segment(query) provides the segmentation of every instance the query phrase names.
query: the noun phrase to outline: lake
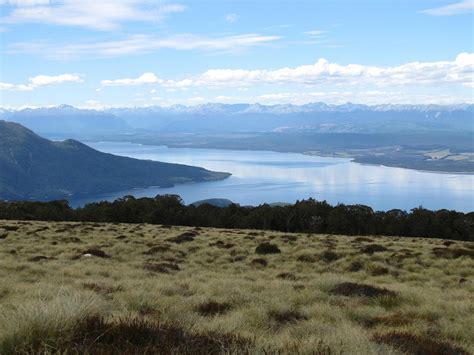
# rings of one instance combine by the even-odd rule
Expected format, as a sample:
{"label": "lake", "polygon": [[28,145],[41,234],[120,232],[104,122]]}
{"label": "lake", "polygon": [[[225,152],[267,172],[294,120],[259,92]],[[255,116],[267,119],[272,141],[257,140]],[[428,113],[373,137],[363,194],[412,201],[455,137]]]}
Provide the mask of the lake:
{"label": "lake", "polygon": [[100,151],[128,157],[199,166],[212,170],[232,173],[231,177],[222,181],[179,185],[169,188],[159,188],[155,187],[135,189],[71,200],[71,205],[79,206],[89,202],[104,200],[113,200],[128,194],[138,197],[153,197],[159,194],[179,194],[187,204],[207,198],[225,198],[244,205],[257,205],[262,203],[285,202],[293,202],[311,197],[320,200],[325,200],[332,204],[342,203],[349,204],[365,204],[377,210],[386,210],[397,208],[408,210],[420,206],[430,209],[451,209],[467,212],[474,211],[474,175],[462,174],[421,172],[407,169],[365,165],[352,162],[348,159],[311,156],[294,153],[283,153],[264,151],[239,151],[210,149],[172,148],[117,142],[96,142],[87,144]]}

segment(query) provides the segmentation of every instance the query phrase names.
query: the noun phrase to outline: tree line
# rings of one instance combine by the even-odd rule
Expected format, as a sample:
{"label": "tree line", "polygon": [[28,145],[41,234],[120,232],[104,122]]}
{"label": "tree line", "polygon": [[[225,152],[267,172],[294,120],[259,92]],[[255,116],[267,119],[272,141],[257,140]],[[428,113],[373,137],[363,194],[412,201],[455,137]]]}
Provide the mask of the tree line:
{"label": "tree line", "polygon": [[153,198],[136,198],[132,196],[126,196],[111,202],[106,201],[91,203],[79,208],[73,209],[66,200],[60,200],[47,202],[25,201],[0,201],[0,219],[17,220],[66,221],[89,222],[134,223],[144,223],[225,228],[273,230],[287,232],[320,233],[352,235],[377,235],[419,237],[429,237],[470,241],[474,241],[474,212],[467,213],[445,210],[431,211],[421,207],[413,209],[409,212],[397,209],[386,211],[375,211],[370,207],[363,205],[348,205],[340,204],[333,206],[324,201],[310,199],[299,201],[292,205],[272,206],[265,204],[255,207],[246,207],[235,204],[224,207],[219,207],[208,204],[197,206],[184,204],[178,195],[159,195]]}

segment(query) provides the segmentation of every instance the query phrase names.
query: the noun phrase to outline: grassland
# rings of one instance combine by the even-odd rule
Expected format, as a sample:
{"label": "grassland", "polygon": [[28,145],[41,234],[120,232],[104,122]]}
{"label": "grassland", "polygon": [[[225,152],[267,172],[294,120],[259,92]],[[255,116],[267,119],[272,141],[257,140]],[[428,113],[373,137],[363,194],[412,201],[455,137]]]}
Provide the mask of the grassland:
{"label": "grassland", "polygon": [[355,354],[474,354],[474,243],[428,239],[287,234],[269,231],[229,230],[149,225],[0,221],[0,353],[154,353],[274,353]]}

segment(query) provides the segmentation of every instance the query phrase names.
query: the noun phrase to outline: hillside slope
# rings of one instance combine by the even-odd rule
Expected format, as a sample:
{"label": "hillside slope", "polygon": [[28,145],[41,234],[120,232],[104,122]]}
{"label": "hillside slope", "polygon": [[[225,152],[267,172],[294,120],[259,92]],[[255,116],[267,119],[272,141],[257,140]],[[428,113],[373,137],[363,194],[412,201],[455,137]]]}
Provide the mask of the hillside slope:
{"label": "hillside slope", "polygon": [[177,183],[211,181],[226,178],[229,174],[209,171],[205,169],[191,166],[140,160],[106,154],[95,150],[75,140],[68,140],[61,142],[55,142],[42,138],[19,124],[4,121],[0,121],[0,199],[39,199],[62,198],[73,195],[89,194],[116,191],[137,187],[156,186],[169,186]]}
{"label": "hillside slope", "polygon": [[317,234],[295,234],[253,230],[198,228],[143,224],[70,223],[68,222],[0,221],[0,354],[44,353],[54,349],[59,353],[118,354],[344,354],[391,355],[414,354],[472,354],[474,350],[474,316],[472,299],[474,292],[474,244],[433,239],[367,236],[363,237]]}

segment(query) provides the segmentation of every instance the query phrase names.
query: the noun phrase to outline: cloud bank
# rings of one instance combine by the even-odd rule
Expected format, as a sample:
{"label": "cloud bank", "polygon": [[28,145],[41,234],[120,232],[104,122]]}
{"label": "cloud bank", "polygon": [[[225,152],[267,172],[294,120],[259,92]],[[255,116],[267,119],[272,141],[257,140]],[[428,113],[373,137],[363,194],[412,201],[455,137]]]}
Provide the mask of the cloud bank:
{"label": "cloud bank", "polygon": [[87,43],[65,44],[55,44],[40,42],[29,42],[17,43],[9,47],[9,53],[25,53],[38,55],[51,59],[60,59],[60,60],[94,56],[97,57],[115,57],[124,55],[149,53],[155,50],[162,49],[187,50],[220,51],[225,51],[229,52],[238,51],[272,42],[280,39],[279,36],[262,35],[250,33],[250,34],[233,35],[216,37],[209,37],[190,34],[183,34],[170,36],[138,35],[133,35],[121,40]]}
{"label": "cloud bank", "polygon": [[128,78],[102,81],[102,85],[106,86],[154,84],[159,84],[166,88],[178,88],[201,87],[211,88],[222,87],[239,87],[255,85],[285,85],[292,84],[308,86],[329,85],[360,86],[435,86],[450,84],[473,88],[474,78],[474,53],[460,53],[453,61],[426,62],[413,62],[391,67],[369,66],[357,64],[340,65],[321,58],[313,64],[299,66],[291,68],[287,67],[274,70],[261,69],[255,70],[233,69],[211,69],[199,75],[185,78],[179,80],[171,79],[166,80],[158,77],[152,73],[146,73],[135,79]]}
{"label": "cloud bank", "polygon": [[467,0],[459,2],[440,7],[424,10],[420,12],[434,16],[449,16],[462,14],[472,12],[474,9],[474,0]]}
{"label": "cloud bank", "polygon": [[153,2],[142,0],[65,0],[53,3],[45,0],[4,0],[3,4],[18,6],[0,20],[4,23],[16,24],[33,23],[55,25],[85,27],[90,29],[104,31],[117,30],[122,22],[156,22],[160,21],[168,14],[186,11],[186,6],[179,4],[165,4],[153,5]]}
{"label": "cloud bank", "polygon": [[40,75],[33,77],[29,78],[29,83],[25,84],[16,84],[0,82],[0,90],[19,91],[31,91],[37,88],[45,86],[56,85],[66,83],[82,83],[83,79],[79,76],[74,74],[62,74],[56,76]]}

